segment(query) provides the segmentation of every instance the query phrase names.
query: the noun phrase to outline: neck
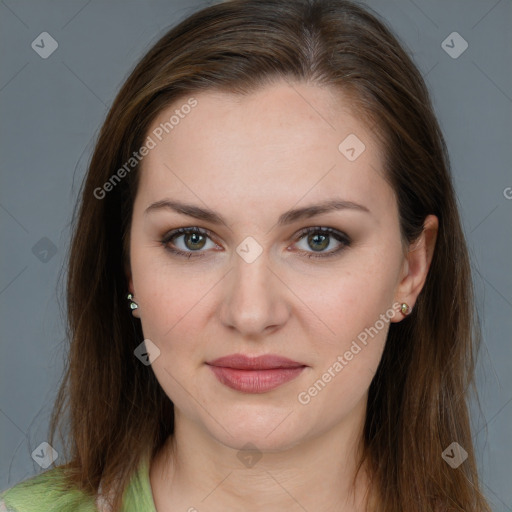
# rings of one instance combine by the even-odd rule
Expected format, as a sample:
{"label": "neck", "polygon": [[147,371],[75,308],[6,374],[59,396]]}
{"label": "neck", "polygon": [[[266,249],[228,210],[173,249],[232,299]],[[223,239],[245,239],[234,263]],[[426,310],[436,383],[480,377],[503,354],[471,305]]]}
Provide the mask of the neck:
{"label": "neck", "polygon": [[221,444],[196,424],[179,414],[175,415],[175,432],[151,464],[150,479],[157,512],[176,510],[217,512],[227,510],[262,511],[283,511],[359,512],[367,509],[364,504],[368,481],[364,465],[355,480],[358,458],[361,453],[365,403],[360,408],[363,414],[351,415],[351,419],[316,437],[304,440],[293,447],[282,451],[244,451]]}

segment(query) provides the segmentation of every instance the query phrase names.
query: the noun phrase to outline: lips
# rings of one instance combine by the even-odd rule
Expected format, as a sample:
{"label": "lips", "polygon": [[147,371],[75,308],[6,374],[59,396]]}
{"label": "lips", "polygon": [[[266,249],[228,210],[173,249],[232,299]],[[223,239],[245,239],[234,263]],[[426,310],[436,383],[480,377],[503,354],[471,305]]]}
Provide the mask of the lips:
{"label": "lips", "polygon": [[297,377],[306,367],[306,365],[293,360],[276,355],[264,355],[256,357],[249,357],[242,354],[232,354],[234,355],[225,356],[206,363],[220,382],[226,386],[239,392],[252,393],[263,393],[272,390]]}
{"label": "lips", "polygon": [[306,365],[287,358],[275,355],[265,355],[254,357],[249,357],[242,354],[235,354],[219,358],[207,363],[208,364],[213,366],[230,368],[244,370],[263,370],[285,368],[298,368]]}

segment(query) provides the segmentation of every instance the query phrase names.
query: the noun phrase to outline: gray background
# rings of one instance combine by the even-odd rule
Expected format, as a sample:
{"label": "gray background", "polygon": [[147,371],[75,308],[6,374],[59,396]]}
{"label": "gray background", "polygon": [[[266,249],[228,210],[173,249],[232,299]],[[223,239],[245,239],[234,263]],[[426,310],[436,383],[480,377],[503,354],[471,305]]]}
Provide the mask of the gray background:
{"label": "gray background", "polygon": [[[72,209],[96,136],[107,109],[133,65],[168,28],[207,2],[92,0],[1,0],[0,133],[1,158],[0,195],[1,254],[0,265],[0,313],[2,324],[2,353],[0,369],[0,490],[41,471],[30,455],[46,439],[49,415],[63,367],[65,330],[59,277],[67,252]],[[474,404],[472,417],[478,461],[486,494],[497,512],[512,510],[511,466],[512,384],[510,332],[512,328],[511,216],[512,178],[512,0],[400,0],[381,2],[370,0],[365,2],[383,16],[409,49],[426,79],[449,147],[457,193],[470,248],[484,341],[478,359],[478,381],[482,412]],[[41,58],[30,45],[45,30],[58,42],[58,49],[46,59]],[[455,30],[470,46],[457,58],[450,57],[441,44]],[[462,48],[458,39],[448,43],[454,52]]]}

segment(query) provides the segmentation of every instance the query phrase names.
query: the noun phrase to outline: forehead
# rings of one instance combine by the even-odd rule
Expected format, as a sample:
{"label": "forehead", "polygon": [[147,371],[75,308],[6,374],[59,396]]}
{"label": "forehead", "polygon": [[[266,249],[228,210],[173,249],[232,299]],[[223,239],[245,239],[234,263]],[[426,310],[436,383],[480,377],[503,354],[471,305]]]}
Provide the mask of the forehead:
{"label": "forehead", "polygon": [[[350,98],[325,87],[282,82],[264,87],[246,96],[216,91],[204,91],[176,101],[157,116],[147,133],[156,145],[142,161],[139,191],[145,204],[169,196],[203,200],[210,208],[226,211],[226,204],[237,206],[275,203],[282,207],[294,205],[303,198],[306,203],[335,194],[349,201],[380,204],[384,207],[393,199],[393,192],[383,178],[381,149],[375,136],[351,108]],[[192,109],[183,106],[196,103]]]}

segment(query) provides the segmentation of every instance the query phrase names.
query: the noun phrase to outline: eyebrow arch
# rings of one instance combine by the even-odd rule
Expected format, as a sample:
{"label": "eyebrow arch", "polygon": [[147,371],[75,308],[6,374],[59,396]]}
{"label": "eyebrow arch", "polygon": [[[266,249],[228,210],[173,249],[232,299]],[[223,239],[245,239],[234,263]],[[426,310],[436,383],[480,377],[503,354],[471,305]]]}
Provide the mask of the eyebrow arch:
{"label": "eyebrow arch", "polygon": [[[365,206],[352,202],[339,199],[333,199],[321,203],[287,211],[280,216],[277,225],[282,226],[287,225],[302,219],[309,218],[314,216],[332,211],[346,209],[370,213],[370,210]],[[145,215],[154,211],[169,209],[178,213],[218,225],[222,224],[227,225],[223,217],[208,208],[204,208],[174,200],[164,199],[152,204],[144,211]]]}

